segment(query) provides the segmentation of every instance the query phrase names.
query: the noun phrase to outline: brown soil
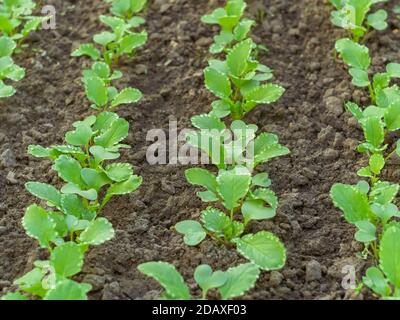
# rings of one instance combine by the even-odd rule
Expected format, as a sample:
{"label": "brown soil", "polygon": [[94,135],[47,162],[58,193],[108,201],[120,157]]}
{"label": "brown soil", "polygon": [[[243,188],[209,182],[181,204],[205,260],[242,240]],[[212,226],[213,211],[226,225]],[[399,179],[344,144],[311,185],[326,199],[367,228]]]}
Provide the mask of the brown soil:
{"label": "brown soil", "polygon": [[[357,181],[356,170],[364,160],[353,150],[362,136],[358,126],[343,109],[343,102],[351,98],[365,101],[363,92],[353,88],[342,65],[332,59],[334,40],[344,35],[329,22],[329,8],[322,0],[254,0],[249,2],[249,15],[256,16],[261,20],[254,32],[254,39],[271,49],[261,60],[275,70],[275,80],[287,89],[283,99],[271,106],[260,106],[245,120],[258,125],[260,129],[278,134],[282,142],[292,150],[291,156],[280,158],[264,166],[273,179],[273,188],[281,199],[277,217],[272,221],[253,223],[252,231],[267,229],[277,234],[284,242],[288,251],[288,260],[284,269],[278,272],[264,272],[254,288],[243,299],[344,299],[357,297],[341,288],[342,267],[348,264],[356,266],[358,278],[366,263],[354,257],[360,248],[353,240],[354,229],[341,218],[340,212],[333,207],[329,195],[330,186],[337,181],[352,183]],[[160,287],[137,271],[136,266],[144,261],[161,260],[173,263],[191,283],[194,268],[201,263],[209,263],[213,268],[225,269],[245,261],[234,250],[218,246],[211,240],[204,241],[199,247],[189,248],[170,227],[180,220],[198,217],[204,206],[195,196],[196,188],[189,186],[184,177],[185,166],[169,165],[150,166],[146,161],[146,149],[150,143],[145,138],[148,130],[156,128],[168,129],[169,120],[177,119],[179,128],[190,128],[190,116],[208,111],[212,97],[203,86],[202,69],[206,66],[208,45],[216,31],[200,22],[200,16],[224,2],[211,0],[155,0],[149,8],[146,27],[150,35],[148,44],[133,62],[125,61],[122,67],[124,78],[119,86],[132,85],[143,91],[144,99],[138,104],[121,108],[119,113],[130,121],[131,127],[128,143],[134,147],[124,154],[124,160],[134,164],[137,173],[143,176],[145,182],[135,194],[114,199],[105,209],[103,214],[112,221],[117,237],[102,246],[94,248],[88,254],[81,278],[94,286],[91,299],[145,299],[157,297]],[[62,142],[63,135],[75,121],[90,113],[80,81],[81,69],[88,60],[69,57],[71,52],[79,43],[88,42],[99,29],[98,15],[107,11],[107,6],[100,0],[46,0],[57,8],[57,30],[39,32],[28,39],[29,47],[16,60],[27,69],[27,77],[17,85],[17,95],[0,103],[0,262],[0,291],[9,289],[14,279],[30,269],[34,260],[42,254],[36,243],[25,234],[20,222],[26,206],[35,201],[24,189],[23,184],[31,179],[54,184],[58,181],[48,162],[30,158],[26,151],[29,144],[49,145]],[[380,71],[388,61],[400,61],[400,23],[392,15],[389,30],[371,34],[367,42],[373,56],[373,68]],[[400,179],[400,170],[390,166],[386,178],[393,181]]]}

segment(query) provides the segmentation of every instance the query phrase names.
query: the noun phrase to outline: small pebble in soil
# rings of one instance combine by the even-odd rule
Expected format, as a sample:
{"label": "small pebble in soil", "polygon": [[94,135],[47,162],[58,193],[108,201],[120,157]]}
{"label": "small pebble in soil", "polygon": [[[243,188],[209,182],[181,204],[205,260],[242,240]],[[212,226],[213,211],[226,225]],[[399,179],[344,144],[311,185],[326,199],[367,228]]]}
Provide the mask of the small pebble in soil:
{"label": "small pebble in soil", "polygon": [[6,149],[0,156],[0,162],[3,167],[12,167],[16,165],[16,161],[15,156],[12,150],[10,149]]}
{"label": "small pebble in soil", "polygon": [[344,112],[343,104],[342,100],[336,97],[332,96],[325,99],[325,105],[329,112],[338,117],[339,116]]}
{"label": "small pebble in soil", "polygon": [[311,260],[311,261],[307,263],[306,268],[306,281],[309,282],[320,280],[322,276],[321,267],[321,266],[319,262],[315,260]]}

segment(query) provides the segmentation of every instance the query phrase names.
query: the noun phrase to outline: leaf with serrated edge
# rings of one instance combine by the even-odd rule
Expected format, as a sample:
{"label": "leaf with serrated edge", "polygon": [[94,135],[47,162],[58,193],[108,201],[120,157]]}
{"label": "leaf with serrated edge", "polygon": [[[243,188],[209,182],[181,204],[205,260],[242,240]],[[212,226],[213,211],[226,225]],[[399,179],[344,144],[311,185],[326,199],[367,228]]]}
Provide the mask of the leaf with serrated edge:
{"label": "leaf with serrated edge", "polygon": [[247,263],[233,267],[229,268],[226,272],[228,276],[227,282],[221,287],[219,289],[222,299],[226,300],[241,296],[247,291],[253,288],[259,276],[260,272],[259,268],[255,265],[251,263]]}
{"label": "leaf with serrated edge", "polygon": [[98,218],[90,223],[90,225],[80,234],[79,240],[83,243],[91,245],[99,245],[103,243],[112,239],[115,233],[113,228],[111,224],[107,219],[103,218]]}
{"label": "leaf with serrated edge", "polygon": [[191,298],[188,287],[185,283],[183,278],[173,265],[163,262],[146,262],[148,263],[143,263],[138,266],[138,270],[146,275],[151,277],[155,279],[166,291],[169,296],[174,299],[188,300],[192,299]]}
{"label": "leaf with serrated edge", "polygon": [[37,182],[27,182],[25,185],[26,189],[33,195],[40,199],[44,200],[55,206],[59,208],[60,206],[61,195],[59,191],[54,187],[51,185],[43,183]]}
{"label": "leaf with serrated edge", "polygon": [[83,253],[79,245],[73,242],[66,242],[57,247],[52,251],[50,259],[51,263],[55,270],[56,274],[57,274],[63,277],[70,277],[80,272],[83,265],[83,261],[84,257]]}
{"label": "leaf with serrated edge", "polygon": [[286,259],[286,251],[284,246],[278,237],[267,231],[261,231],[255,234],[248,234],[240,238],[234,240],[237,246],[237,249],[241,254],[264,270],[274,270],[281,269],[285,265]]}

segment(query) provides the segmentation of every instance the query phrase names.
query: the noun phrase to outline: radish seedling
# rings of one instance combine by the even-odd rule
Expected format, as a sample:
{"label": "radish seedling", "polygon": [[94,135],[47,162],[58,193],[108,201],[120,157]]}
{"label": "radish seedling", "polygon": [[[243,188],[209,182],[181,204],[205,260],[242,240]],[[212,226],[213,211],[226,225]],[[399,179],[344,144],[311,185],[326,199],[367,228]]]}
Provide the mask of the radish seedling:
{"label": "radish seedling", "polygon": [[[267,173],[260,173],[252,176],[252,172],[259,164],[264,163],[275,157],[287,155],[290,151],[279,144],[277,136],[269,133],[262,133],[256,137],[257,125],[247,125],[241,120],[234,121],[231,126],[234,136],[233,140],[228,142],[223,141],[226,135],[225,124],[219,119],[210,115],[201,115],[192,118],[192,124],[200,130],[188,135],[188,143],[203,151],[210,156],[212,164],[216,165],[219,170],[217,175],[205,169],[197,168],[188,169],[185,174],[189,183],[203,187],[205,190],[196,194],[206,203],[216,202],[222,210],[210,207],[203,211],[201,215],[201,222],[190,220],[183,221],[176,224],[175,229],[184,236],[185,243],[192,246],[197,245],[208,235],[223,243],[236,245],[237,250],[251,261],[266,270],[280,269],[284,264],[286,257],[284,247],[280,240],[270,232],[262,231],[255,234],[245,234],[245,229],[251,220],[258,220],[269,219],[275,216],[278,204],[278,200],[275,194],[269,187],[271,183]],[[253,153],[250,158],[245,155],[249,150]],[[239,212],[242,217],[239,221],[235,219]]]}
{"label": "radish seedling", "polygon": [[255,21],[247,18],[242,19],[243,14],[247,4],[242,0],[228,0],[224,8],[216,8],[213,12],[202,17],[202,22],[209,24],[215,24],[219,25],[221,29],[220,34],[214,37],[214,41],[209,50],[212,53],[219,53],[232,47],[232,45],[246,39],[252,27],[255,23]]}
{"label": "radish seedling", "polygon": [[388,16],[387,12],[382,9],[370,14],[371,8],[374,4],[388,1],[386,0],[331,0],[331,3],[335,6],[336,10],[331,13],[331,22],[337,26],[349,31],[352,36],[352,38],[355,42],[359,42],[362,37],[372,28],[376,30],[382,30],[386,29],[388,25],[386,21]]}
{"label": "radish seedling", "polygon": [[[96,116],[90,116],[82,121],[75,122],[73,131],[67,132],[65,138],[67,144],[54,146],[47,148],[35,145],[29,146],[29,153],[36,157],[43,158],[48,158],[54,162],[53,168],[64,183],[60,191],[52,185],[39,182],[26,182],[26,189],[33,195],[46,203],[47,209],[37,205],[29,205],[23,218],[23,225],[28,235],[37,240],[41,247],[48,249],[51,255],[50,261],[39,261],[35,264],[36,268],[14,282],[22,291],[44,299],[84,299],[90,289],[89,285],[77,283],[67,278],[79,272],[82,266],[84,253],[90,245],[99,245],[113,238],[114,231],[110,222],[105,218],[98,217],[102,209],[114,196],[127,194],[132,192],[140,186],[142,178],[133,174],[132,165],[125,163],[117,163],[105,164],[111,160],[116,160],[120,155],[120,149],[129,147],[120,143],[127,136],[129,127],[128,122],[114,113],[108,112],[103,112]],[[46,283],[47,279],[53,279],[52,284]]]}
{"label": "radish seedling", "polygon": [[[104,60],[110,67],[113,63],[118,65],[121,56],[126,55],[132,57],[135,55],[136,49],[144,45],[147,40],[147,31],[135,32],[131,30],[141,25],[145,21],[141,18],[137,17],[133,17],[126,20],[122,11],[121,10],[122,17],[116,16],[100,16],[100,21],[109,27],[113,31],[104,31],[94,36],[92,41],[101,47],[101,51],[96,48],[95,44],[83,44],[72,53],[72,56],[81,56],[85,55],[90,57],[95,61]],[[120,3],[128,3],[131,1],[114,1],[113,4]],[[117,9],[111,11],[115,14]],[[142,2],[135,1],[131,4]]]}
{"label": "radish seedling", "polygon": [[259,104],[268,104],[277,101],[282,95],[284,91],[283,87],[272,83],[265,84],[263,82],[272,78],[272,73],[271,69],[252,58],[252,54],[255,44],[250,38],[235,45],[228,54],[225,61],[217,60],[209,60],[209,66],[204,70],[205,84],[208,90],[220,99],[214,102],[213,101],[211,114],[221,118],[230,115],[234,119],[241,119]]}
{"label": "radish seedling", "polygon": [[[197,267],[194,273],[194,278],[197,284],[202,290],[201,299],[207,299],[207,293],[213,289],[217,289],[222,299],[230,299],[241,296],[247,291],[253,288],[258,278],[260,272],[257,266],[251,263],[247,263],[230,268],[226,271],[213,271],[209,265],[204,264]],[[182,276],[173,265],[165,262],[149,262],[138,265],[139,271],[155,279],[165,290],[161,298],[171,300],[190,300],[194,298],[190,293],[189,287],[185,282]]]}
{"label": "radish seedling", "polygon": [[21,80],[25,75],[25,70],[14,63],[11,55],[17,44],[10,38],[6,36],[2,36],[0,39],[0,98],[9,97],[15,94],[16,90],[10,85],[5,84],[3,80],[8,80],[17,81]]}
{"label": "radish seedling", "polygon": [[345,38],[336,41],[335,48],[345,63],[349,68],[349,72],[352,77],[352,84],[358,87],[363,87],[368,88],[372,104],[384,109],[400,98],[400,91],[397,85],[390,86],[391,79],[400,78],[400,64],[396,63],[389,63],[386,67],[386,72],[380,73],[376,73],[371,79],[369,75],[369,70],[371,62],[369,51],[367,47],[356,43],[349,39]]}
{"label": "radish seedling", "polygon": [[33,16],[32,13],[36,6],[35,2],[31,0],[4,0],[0,2],[0,32],[10,37],[14,40],[18,41],[18,45],[33,31],[37,30],[43,21],[47,20],[49,17],[41,17]]}

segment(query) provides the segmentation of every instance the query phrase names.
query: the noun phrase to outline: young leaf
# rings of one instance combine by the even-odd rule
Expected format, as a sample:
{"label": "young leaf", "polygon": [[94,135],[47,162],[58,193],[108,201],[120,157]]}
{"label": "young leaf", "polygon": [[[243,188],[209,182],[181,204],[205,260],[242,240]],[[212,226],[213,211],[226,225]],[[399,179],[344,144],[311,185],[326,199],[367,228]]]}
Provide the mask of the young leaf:
{"label": "young leaf", "polygon": [[95,138],[95,143],[100,146],[107,148],[107,147],[111,147],[118,143],[124,139],[128,136],[129,126],[129,122],[122,118],[120,118],[112,122],[111,126],[100,135],[99,136]]}
{"label": "young leaf", "polygon": [[378,268],[374,267],[371,267],[367,269],[366,274],[363,278],[363,280],[364,284],[374,291],[376,293],[383,297],[388,297],[391,293],[391,289],[387,281],[382,273]]}
{"label": "young leaf", "polygon": [[177,223],[175,226],[176,231],[184,235],[184,243],[190,246],[195,246],[202,242],[205,238],[207,234],[206,233],[200,223],[196,221],[192,220],[187,220]]}
{"label": "young leaf", "polygon": [[251,177],[250,173],[246,168],[242,167],[237,167],[233,169],[228,171],[221,171],[217,178],[218,187],[217,188],[218,193],[223,200],[223,205],[229,210],[233,210],[239,206],[239,200],[243,198],[247,193],[249,189],[251,181]]}
{"label": "young leaf", "polygon": [[221,287],[219,289],[222,299],[226,300],[234,298],[243,295],[247,291],[253,288],[259,276],[260,272],[259,268],[255,265],[251,263],[246,263],[235,267],[229,268],[226,272],[228,279],[225,284]]}
{"label": "young leaf", "polygon": [[103,201],[103,205],[108,202],[111,198],[112,196],[117,195],[124,195],[130,193],[134,191],[141,185],[142,181],[142,177],[136,175],[132,175],[128,180],[120,182],[114,184],[108,189],[106,194],[104,197]]}
{"label": "young leaf", "polygon": [[230,82],[228,77],[219,71],[210,67],[209,67],[204,70],[205,82],[205,84],[208,90],[210,91],[218,97],[227,99],[231,95],[232,91]]}
{"label": "young leaf", "polygon": [[276,236],[269,232],[265,231],[261,231],[255,234],[248,234],[240,238],[234,240],[238,251],[249,260],[264,270],[276,270],[282,268],[286,261],[286,251],[284,246],[280,240]]}
{"label": "young leaf", "polygon": [[357,226],[358,230],[355,235],[355,239],[360,242],[367,243],[376,240],[376,226],[367,220],[362,220],[364,221],[359,221],[354,224]]}
{"label": "young leaf", "polygon": [[164,288],[169,296],[174,299],[186,300],[190,300],[191,298],[188,288],[183,279],[181,275],[174,266],[168,263],[162,262],[146,262],[148,263],[143,263],[138,266],[138,270],[146,275],[151,277],[158,281],[160,285]]}
{"label": "young leaf", "polygon": [[387,107],[384,112],[384,119],[388,130],[393,131],[399,130],[400,128],[400,100],[398,100]]}
{"label": "young leaf", "polygon": [[386,29],[388,25],[386,21],[388,17],[388,15],[386,11],[382,9],[381,9],[373,13],[368,15],[367,20],[368,24],[375,29],[380,31]]}
{"label": "young leaf", "polygon": [[223,237],[232,233],[232,224],[228,216],[221,211],[214,208],[210,207],[202,211],[201,218],[203,224],[206,229],[211,232],[215,234],[219,237]]}
{"label": "young leaf", "polygon": [[17,300],[28,300],[28,298],[20,293],[19,292],[11,293],[11,292],[1,297],[1,300],[6,301],[6,300],[10,301]]}
{"label": "young leaf", "polygon": [[108,102],[108,93],[107,88],[104,82],[101,78],[97,77],[94,77],[86,79],[85,84],[86,96],[87,94],[88,99],[92,102],[97,106],[101,107],[105,106]]}
{"label": "young leaf", "polygon": [[125,180],[129,179],[129,177],[133,175],[133,170],[131,165],[127,163],[113,163],[115,164],[108,165],[105,170],[105,174],[112,180],[116,182],[121,182]]}
{"label": "young leaf", "polygon": [[79,241],[86,244],[93,245],[99,245],[105,242],[110,240],[114,237],[115,233],[113,228],[111,224],[107,219],[103,218],[98,218],[90,223],[88,227],[83,231],[79,237]]}
{"label": "young leaf", "polygon": [[341,39],[336,41],[335,48],[340,54],[345,63],[354,68],[367,71],[370,65],[371,61],[369,54],[369,51],[367,47],[356,43],[349,39],[345,38],[346,39]]}
{"label": "young leaf", "polygon": [[40,247],[48,247],[50,242],[56,238],[57,234],[55,230],[56,226],[55,222],[54,222],[43,208],[36,205],[32,205],[27,208],[24,216],[22,222],[24,228],[29,236],[39,241]]}
{"label": "young leaf", "polygon": [[77,185],[73,183],[68,183],[62,187],[61,192],[65,194],[75,194],[79,195],[84,198],[92,201],[96,200],[98,195],[97,194],[96,190],[92,189],[87,190],[83,190]]}
{"label": "young leaf", "polygon": [[50,261],[55,270],[56,274],[65,277],[70,277],[80,272],[83,264],[83,260],[84,256],[82,251],[78,244],[71,242],[66,242],[55,248],[51,254]]}
{"label": "young leaf", "polygon": [[39,268],[38,269],[37,267],[32,270],[26,273],[26,274],[19,278],[14,281],[14,284],[19,286],[18,287],[23,291],[32,294],[36,296],[43,297],[46,293],[46,289],[43,288],[42,282],[44,275],[43,271]]}
{"label": "young leaf", "polygon": [[56,159],[54,163],[53,168],[64,181],[67,182],[73,183],[79,186],[83,185],[83,182],[80,175],[82,167],[78,161],[71,157],[63,155],[62,155]]}
{"label": "young leaf", "polygon": [[247,93],[246,92],[245,98],[246,100],[251,101],[258,103],[268,104],[276,101],[281,97],[285,90],[284,88],[278,85],[272,84],[267,84],[255,88]]}
{"label": "young leaf", "polygon": [[227,65],[230,72],[236,77],[241,77],[247,69],[248,60],[250,56],[253,45],[253,42],[250,38],[241,42],[234,46],[227,56]]}
{"label": "young leaf", "polygon": [[389,280],[396,288],[400,288],[400,227],[392,226],[387,229],[383,234],[380,245],[379,253],[380,261],[380,266],[383,271],[385,275]]}
{"label": "young leaf", "polygon": [[380,118],[378,117],[367,117],[363,123],[362,122],[365,137],[368,143],[369,143],[376,148],[380,147],[384,140],[384,125]]}
{"label": "young leaf", "polygon": [[216,193],[217,185],[217,181],[215,176],[207,170],[206,169],[196,168],[192,168],[185,171],[185,175],[187,180],[190,184],[202,186],[206,188],[208,190],[214,193]]}
{"label": "young leaf", "polygon": [[59,191],[54,187],[51,185],[43,183],[37,182],[28,182],[25,184],[25,188],[33,195],[41,199],[46,201],[55,206],[59,208],[60,206],[61,195]]}
{"label": "young leaf", "polygon": [[68,279],[63,279],[57,283],[56,287],[48,291],[43,300],[87,300],[87,293],[92,289],[91,285],[83,283],[78,283],[72,280]]}
{"label": "young leaf", "polygon": [[93,44],[82,44],[80,47],[73,51],[71,55],[74,57],[79,57],[85,55],[89,56],[90,57],[95,61],[100,59],[101,55],[99,51],[99,50],[96,49]]}
{"label": "young leaf", "polygon": [[228,276],[225,272],[221,271],[217,271],[213,272],[211,266],[204,264],[197,267],[194,273],[194,278],[197,283],[202,289],[205,295],[209,290],[214,288],[218,288],[224,285],[228,281]]}
{"label": "young leaf", "polygon": [[338,183],[333,185],[330,192],[334,205],[343,211],[345,219],[349,222],[354,223],[364,220],[368,220],[368,217],[370,210],[367,197],[366,195],[353,186],[341,184]]}
{"label": "young leaf", "polygon": [[6,36],[1,36],[0,39],[0,57],[10,56],[13,52],[16,47],[16,43],[10,38]]}
{"label": "young leaf", "polygon": [[138,101],[142,98],[142,93],[137,89],[131,88],[127,88],[123,90],[112,100],[111,107],[115,107],[122,104],[127,104],[134,103]]}

